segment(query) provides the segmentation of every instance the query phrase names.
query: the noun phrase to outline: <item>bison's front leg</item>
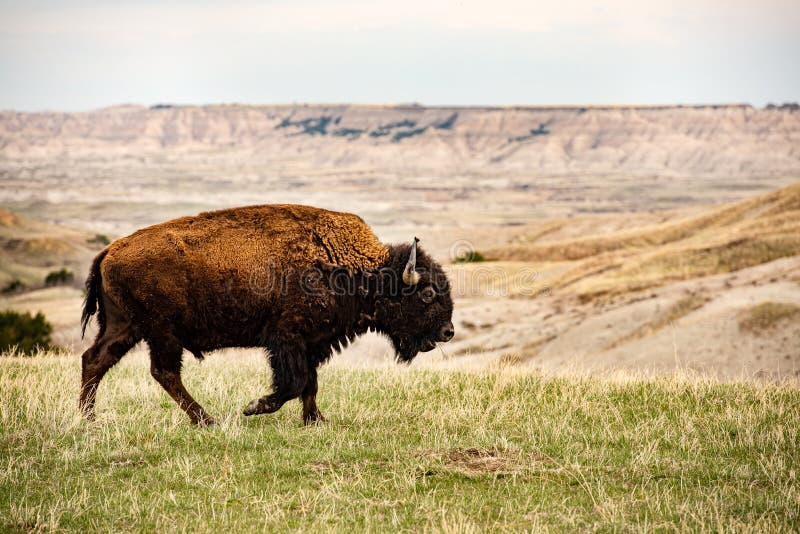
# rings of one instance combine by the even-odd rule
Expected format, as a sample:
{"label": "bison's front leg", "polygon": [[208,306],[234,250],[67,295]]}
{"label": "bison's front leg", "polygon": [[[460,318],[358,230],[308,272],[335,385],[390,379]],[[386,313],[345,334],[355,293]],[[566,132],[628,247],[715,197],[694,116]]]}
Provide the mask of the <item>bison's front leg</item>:
{"label": "bison's front leg", "polygon": [[280,395],[274,393],[269,395],[250,401],[242,413],[246,416],[273,413],[277,411],[286,401],[281,400]]}
{"label": "bison's front leg", "polygon": [[[309,378],[308,382],[300,395],[303,408],[302,418],[306,425],[327,421],[326,420],[316,405],[317,382],[316,370],[314,369],[309,372]],[[250,402],[243,412],[245,416],[267,413],[273,413],[279,409],[287,400],[287,395],[283,395],[279,393],[273,393]]]}
{"label": "bison's front leg", "polygon": [[303,407],[303,411],[302,415],[304,424],[308,425],[320,422],[325,422],[326,420],[316,405],[316,395],[318,387],[317,378],[317,372],[315,368],[310,370],[309,379],[302,393],[301,399]]}
{"label": "bison's front leg", "polygon": [[273,371],[273,393],[254,400],[249,403],[243,412],[244,416],[273,413],[280,409],[287,401],[299,397],[305,389],[309,376],[309,367],[306,358],[300,351],[286,350],[273,350],[269,361]]}

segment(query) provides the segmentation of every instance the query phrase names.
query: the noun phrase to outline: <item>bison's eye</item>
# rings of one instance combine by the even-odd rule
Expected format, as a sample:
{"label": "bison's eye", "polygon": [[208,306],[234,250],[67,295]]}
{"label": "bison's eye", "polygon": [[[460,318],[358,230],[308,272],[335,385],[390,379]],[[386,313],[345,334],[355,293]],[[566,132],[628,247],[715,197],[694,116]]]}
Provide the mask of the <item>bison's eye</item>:
{"label": "bison's eye", "polygon": [[426,303],[430,303],[434,300],[436,296],[436,292],[432,287],[428,286],[421,290],[419,294],[422,301]]}

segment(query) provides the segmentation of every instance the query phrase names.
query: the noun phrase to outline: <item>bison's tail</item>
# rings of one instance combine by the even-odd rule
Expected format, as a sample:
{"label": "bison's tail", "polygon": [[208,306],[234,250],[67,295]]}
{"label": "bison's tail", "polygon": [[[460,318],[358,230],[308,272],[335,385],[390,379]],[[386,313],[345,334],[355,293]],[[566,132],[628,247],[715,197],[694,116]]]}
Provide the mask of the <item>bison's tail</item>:
{"label": "bison's tail", "polygon": [[85,334],[85,331],[90,319],[99,309],[98,321],[101,335],[105,326],[105,319],[102,307],[102,300],[100,297],[101,276],[100,269],[101,264],[109,249],[104,249],[94,259],[88,276],[85,283],[86,293],[81,319],[81,325],[82,339]]}

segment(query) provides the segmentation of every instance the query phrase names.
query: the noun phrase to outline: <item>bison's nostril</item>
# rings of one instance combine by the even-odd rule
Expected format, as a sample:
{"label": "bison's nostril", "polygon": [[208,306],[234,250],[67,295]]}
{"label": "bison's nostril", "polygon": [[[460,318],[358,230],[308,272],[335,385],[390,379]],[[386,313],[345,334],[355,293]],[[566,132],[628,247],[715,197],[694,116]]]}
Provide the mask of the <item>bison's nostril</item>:
{"label": "bison's nostril", "polygon": [[442,328],[440,335],[442,341],[448,341],[454,337],[454,328],[452,323]]}

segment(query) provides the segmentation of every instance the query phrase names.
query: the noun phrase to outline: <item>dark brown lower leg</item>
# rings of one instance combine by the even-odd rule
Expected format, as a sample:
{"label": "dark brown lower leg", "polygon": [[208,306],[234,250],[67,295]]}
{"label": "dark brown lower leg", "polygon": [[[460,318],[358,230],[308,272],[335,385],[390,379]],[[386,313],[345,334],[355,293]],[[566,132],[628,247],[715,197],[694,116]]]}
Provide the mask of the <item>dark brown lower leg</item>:
{"label": "dark brown lower leg", "polygon": [[84,416],[89,420],[93,420],[95,416],[95,408],[96,392],[100,382],[106,373],[135,345],[136,340],[127,332],[113,336],[105,336],[101,339],[97,339],[93,345],[82,354],[82,380],[79,401],[79,406]]}
{"label": "dark brown lower leg", "polygon": [[187,414],[194,425],[208,426],[215,424],[214,420],[203,408],[200,404],[196,402],[184,387],[180,376],[182,360],[182,347],[176,340],[165,343],[156,343],[150,342],[151,364],[151,373],[154,378]]}
{"label": "dark brown lower leg", "polygon": [[301,400],[303,407],[303,411],[302,415],[304,423],[308,425],[318,422],[325,422],[326,420],[316,405],[316,395],[318,387],[316,368],[310,372],[308,382],[301,395]]}
{"label": "dark brown lower leg", "polygon": [[273,393],[250,402],[243,412],[245,416],[273,413],[279,409],[288,401],[301,395],[307,383],[309,374],[308,363],[302,353],[298,352],[276,350],[270,358],[270,362],[273,372]]}
{"label": "dark brown lower leg", "polygon": [[246,416],[274,413],[279,410],[286,401],[282,399],[281,395],[274,393],[250,401],[242,413]]}

